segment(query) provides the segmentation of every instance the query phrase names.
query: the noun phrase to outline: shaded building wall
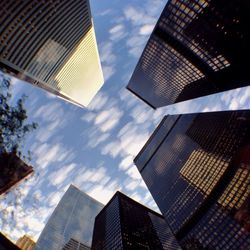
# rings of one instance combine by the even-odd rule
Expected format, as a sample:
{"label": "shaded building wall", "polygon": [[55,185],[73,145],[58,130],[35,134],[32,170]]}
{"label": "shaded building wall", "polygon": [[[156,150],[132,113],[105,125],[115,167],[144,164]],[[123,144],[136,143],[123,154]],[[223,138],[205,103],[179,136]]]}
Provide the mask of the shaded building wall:
{"label": "shaded building wall", "polygon": [[248,59],[250,55],[250,32],[249,27],[250,19],[249,14],[250,6],[247,0],[238,1],[234,0],[197,0],[193,1],[179,0],[170,0],[166,5],[157,23],[127,86],[128,89],[141,99],[154,108],[160,107],[187,100],[231,89],[249,85],[249,65],[245,63]]}
{"label": "shaded building wall", "polygon": [[176,240],[162,216],[138,203],[118,191],[110,201],[98,215],[96,218],[95,223],[92,246],[92,250],[115,249],[180,249]]}
{"label": "shaded building wall", "polygon": [[[157,204],[174,233],[183,246],[189,242],[195,242],[204,247],[223,249],[230,246],[230,249],[240,249],[236,246],[246,247],[249,239],[249,209],[250,147],[250,111],[226,111],[216,112],[165,117],[152,137],[158,138],[157,144],[151,137],[135,159],[136,164],[144,180]],[[157,131],[161,131],[163,137],[157,137]]]}

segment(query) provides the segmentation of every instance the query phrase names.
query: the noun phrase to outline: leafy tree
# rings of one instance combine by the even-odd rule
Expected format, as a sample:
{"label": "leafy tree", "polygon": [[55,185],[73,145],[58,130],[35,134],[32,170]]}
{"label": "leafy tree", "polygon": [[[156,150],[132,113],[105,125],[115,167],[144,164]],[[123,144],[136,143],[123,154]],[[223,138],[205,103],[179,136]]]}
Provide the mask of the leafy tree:
{"label": "leafy tree", "polygon": [[37,128],[37,123],[26,123],[27,118],[28,118],[26,110],[24,107],[25,100],[28,97],[24,95],[20,98],[13,104],[11,92],[11,79],[2,73],[0,71],[0,153],[16,153],[18,156],[26,158],[22,154],[21,149],[26,135],[33,130]]}

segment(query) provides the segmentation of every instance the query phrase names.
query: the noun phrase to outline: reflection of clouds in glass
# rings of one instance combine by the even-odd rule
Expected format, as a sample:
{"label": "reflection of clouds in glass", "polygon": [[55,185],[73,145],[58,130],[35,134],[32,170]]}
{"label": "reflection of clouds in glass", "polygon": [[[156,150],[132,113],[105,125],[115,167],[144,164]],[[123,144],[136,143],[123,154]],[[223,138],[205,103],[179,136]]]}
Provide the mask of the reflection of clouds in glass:
{"label": "reflection of clouds in glass", "polygon": [[78,241],[86,244],[90,246],[92,239],[92,233],[94,225],[95,216],[99,213],[103,206],[103,205],[71,185],[57,206],[45,227],[38,240],[37,245],[38,250],[45,249],[50,249],[54,250],[60,249],[64,245],[72,238]]}

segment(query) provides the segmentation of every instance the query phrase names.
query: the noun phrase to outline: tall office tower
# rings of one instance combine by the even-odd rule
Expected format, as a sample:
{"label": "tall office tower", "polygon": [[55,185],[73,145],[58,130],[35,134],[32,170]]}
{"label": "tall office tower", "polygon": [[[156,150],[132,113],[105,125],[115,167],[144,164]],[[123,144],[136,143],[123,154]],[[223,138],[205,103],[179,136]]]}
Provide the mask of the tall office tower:
{"label": "tall office tower", "polygon": [[155,212],[128,197],[120,192],[116,192],[114,196],[96,217],[95,222],[92,245],[92,250],[126,249],[134,249],[138,250],[142,249],[163,250],[180,249],[177,242],[171,232],[162,215]]}
{"label": "tall office tower", "polygon": [[25,235],[23,236],[17,240],[16,244],[20,249],[25,250],[32,250],[34,249],[36,244],[29,236]]}
{"label": "tall office tower", "polygon": [[131,91],[141,99],[154,108],[160,107],[187,100],[223,91],[235,88],[246,86],[250,84],[250,77],[248,73],[250,69],[249,64],[245,63],[249,60],[250,52],[250,30],[249,26],[250,20],[250,6],[248,0],[195,0],[191,1],[181,0],[169,0],[160,17],[139,61],[127,87]]}
{"label": "tall office tower", "polygon": [[72,238],[71,238],[67,244],[65,244],[65,246],[61,249],[64,250],[90,250],[90,247]]}
{"label": "tall office tower", "polygon": [[0,69],[37,86],[42,88],[79,106],[87,106],[104,82],[98,53],[93,23],[88,0],[60,0],[54,1],[24,0],[0,0]]}
{"label": "tall office tower", "polygon": [[60,201],[49,219],[42,232],[37,242],[35,250],[56,250],[61,249],[69,242],[71,238],[82,243],[90,247],[91,245],[95,216],[100,212],[103,207],[103,205],[86,194],[75,187],[76,186],[71,185],[66,192]]}
{"label": "tall office tower", "polygon": [[22,160],[14,153],[1,153],[0,156],[0,196],[4,194],[21,182],[28,178],[34,171],[32,167],[28,165]]}
{"label": "tall office tower", "polygon": [[168,116],[164,118],[145,145],[136,157],[134,161],[159,208],[180,244],[185,249],[248,249],[250,238],[250,190],[249,186],[250,180],[250,111],[229,111]]}

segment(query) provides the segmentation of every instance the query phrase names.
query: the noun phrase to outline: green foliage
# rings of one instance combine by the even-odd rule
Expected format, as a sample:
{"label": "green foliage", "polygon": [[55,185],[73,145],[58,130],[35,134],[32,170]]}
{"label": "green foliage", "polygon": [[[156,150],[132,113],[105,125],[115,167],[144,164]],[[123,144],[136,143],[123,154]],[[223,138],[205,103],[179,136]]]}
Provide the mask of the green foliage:
{"label": "green foliage", "polygon": [[14,105],[12,103],[13,101],[11,97],[11,79],[0,72],[0,153],[6,152],[7,153],[14,152],[20,156],[22,156],[21,148],[26,135],[30,132],[38,127],[38,124],[33,122],[34,123],[26,124],[27,117],[27,113],[25,107],[24,109],[24,104],[27,97],[24,95],[19,99],[18,99]]}

